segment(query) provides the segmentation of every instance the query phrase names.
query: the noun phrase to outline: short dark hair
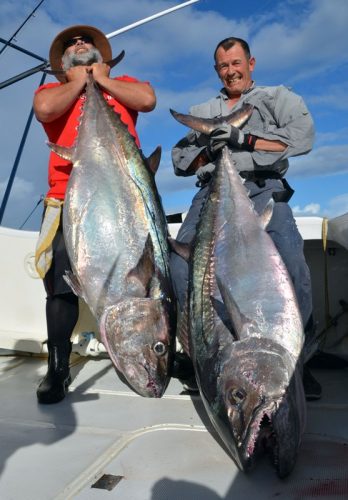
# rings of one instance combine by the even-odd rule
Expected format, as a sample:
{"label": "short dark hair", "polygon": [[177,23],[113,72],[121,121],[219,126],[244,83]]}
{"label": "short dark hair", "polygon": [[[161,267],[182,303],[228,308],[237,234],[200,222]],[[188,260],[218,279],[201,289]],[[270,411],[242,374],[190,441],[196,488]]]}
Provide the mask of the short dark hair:
{"label": "short dark hair", "polygon": [[240,38],[236,37],[228,37],[219,42],[215,50],[214,55],[214,59],[216,63],[216,54],[219,48],[222,47],[225,51],[229,50],[232,47],[237,43],[239,43],[242,47],[247,58],[250,59],[251,56],[249,44],[244,40]]}

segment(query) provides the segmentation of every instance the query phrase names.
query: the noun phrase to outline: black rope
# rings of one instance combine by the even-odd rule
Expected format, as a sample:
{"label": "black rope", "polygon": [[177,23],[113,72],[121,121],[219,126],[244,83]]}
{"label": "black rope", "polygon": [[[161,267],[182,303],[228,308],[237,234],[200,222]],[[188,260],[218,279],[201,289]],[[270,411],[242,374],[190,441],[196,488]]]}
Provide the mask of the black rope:
{"label": "black rope", "polygon": [[39,201],[36,204],[33,209],[29,214],[28,216],[21,225],[18,229],[22,229],[27,222],[30,218],[36,209],[44,199],[46,197],[42,194],[40,197]]}

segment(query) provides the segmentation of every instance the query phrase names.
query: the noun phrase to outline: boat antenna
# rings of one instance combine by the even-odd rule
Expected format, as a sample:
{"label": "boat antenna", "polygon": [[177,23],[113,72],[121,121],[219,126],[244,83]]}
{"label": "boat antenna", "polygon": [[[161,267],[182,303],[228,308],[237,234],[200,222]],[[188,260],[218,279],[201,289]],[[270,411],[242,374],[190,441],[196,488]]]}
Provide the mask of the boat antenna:
{"label": "boat antenna", "polygon": [[34,17],[34,15],[36,11],[40,6],[43,2],[45,0],[41,0],[38,4],[29,15],[25,20],[10,38],[5,44],[0,51],[0,56],[13,39],[14,41],[15,39],[15,38],[18,33],[31,17]]}

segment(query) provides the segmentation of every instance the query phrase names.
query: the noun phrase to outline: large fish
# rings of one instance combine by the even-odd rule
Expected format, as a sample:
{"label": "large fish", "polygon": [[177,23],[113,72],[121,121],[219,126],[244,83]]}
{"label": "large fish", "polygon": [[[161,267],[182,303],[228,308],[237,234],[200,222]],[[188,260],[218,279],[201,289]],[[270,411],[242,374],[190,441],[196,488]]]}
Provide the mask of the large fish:
{"label": "large fish", "polygon": [[72,162],[73,166],[67,188],[63,216],[63,228],[66,245],[73,272],[67,279],[75,292],[87,303],[99,326],[102,340],[114,365],[136,392],[146,397],[162,397],[169,380],[174,344],[176,316],[168,265],[169,253],[166,221],[152,171],[125,125],[104,98],[93,77],[89,75],[86,90],[86,98],[80,123],[76,143],[71,149],[50,145],[55,152]]}
{"label": "large fish", "polygon": [[[190,258],[188,344],[189,353],[192,359],[201,396],[213,425],[240,469],[246,472],[253,466],[257,455],[265,450],[270,453],[279,476],[283,477],[290,473],[294,466],[305,424],[306,408],[301,376],[301,355],[304,339],[303,326],[292,282],[281,258],[265,228],[272,214],[272,202],[260,218],[256,212],[233,162],[233,154],[224,146],[217,162],[208,198],[203,208]],[[171,112],[178,121],[201,132],[209,133],[215,126],[192,117]],[[250,114],[252,109],[243,107],[236,116]]]}

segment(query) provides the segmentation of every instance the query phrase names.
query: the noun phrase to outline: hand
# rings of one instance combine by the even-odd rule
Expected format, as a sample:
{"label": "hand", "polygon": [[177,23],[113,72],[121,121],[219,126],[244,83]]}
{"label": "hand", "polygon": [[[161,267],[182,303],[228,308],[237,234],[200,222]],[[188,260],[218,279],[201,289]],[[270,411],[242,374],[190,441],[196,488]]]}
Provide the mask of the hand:
{"label": "hand", "polygon": [[240,148],[242,143],[244,139],[244,135],[242,131],[235,127],[231,125],[227,124],[222,124],[222,125],[213,130],[210,135],[210,144],[218,143],[222,141],[236,148]]}
{"label": "hand", "polygon": [[208,150],[211,155],[216,157],[217,153],[226,145],[229,145],[233,148],[239,149],[243,149],[247,151],[254,151],[255,141],[256,143],[256,137],[250,134],[245,134],[237,128],[231,125],[227,124],[223,124],[212,131],[210,135],[210,139],[209,143]]}

